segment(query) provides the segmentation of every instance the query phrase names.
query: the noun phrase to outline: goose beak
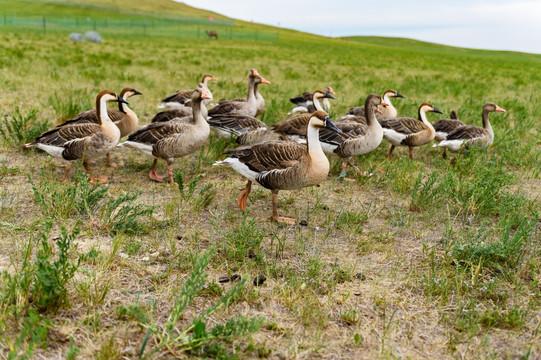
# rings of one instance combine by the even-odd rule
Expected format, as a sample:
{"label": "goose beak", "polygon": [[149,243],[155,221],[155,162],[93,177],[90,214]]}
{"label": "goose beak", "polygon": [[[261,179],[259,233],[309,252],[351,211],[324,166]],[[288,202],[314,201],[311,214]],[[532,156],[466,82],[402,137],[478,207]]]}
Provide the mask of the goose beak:
{"label": "goose beak", "polygon": [[339,133],[343,133],[331,120],[331,118],[327,116],[325,119],[325,127],[332,131]]}
{"label": "goose beak", "polygon": [[433,107],[433,112],[434,112],[438,113],[443,114],[443,112],[435,107]]}
{"label": "goose beak", "polygon": [[324,98],[327,98],[334,99],[336,98],[332,95],[331,94],[335,93],[333,92],[334,93],[326,92],[325,91]]}
{"label": "goose beak", "polygon": [[121,97],[117,95],[117,97],[116,101],[120,103],[124,103],[129,105],[129,103],[125,100],[121,98]]}
{"label": "goose beak", "polygon": [[395,95],[395,97],[400,98],[407,98],[405,96],[401,94],[397,91]]}
{"label": "goose beak", "polygon": [[217,78],[213,76],[212,76],[210,80],[213,81],[218,81],[218,78]]}
{"label": "goose beak", "polygon": [[502,112],[506,112],[506,110],[502,108],[497,105],[496,106],[496,110],[494,111]]}
{"label": "goose beak", "polygon": [[133,89],[134,95],[141,95],[143,94],[139,91],[135,89]]}
{"label": "goose beak", "polygon": [[382,110],[378,107],[376,109],[376,113],[381,114],[382,114]]}
{"label": "goose beak", "polygon": [[270,84],[270,81],[266,80],[265,78],[261,77],[261,83],[266,84]]}
{"label": "goose beak", "polygon": [[385,107],[389,106],[391,104],[389,103],[384,100],[382,100],[380,105],[384,106]]}
{"label": "goose beak", "polygon": [[209,93],[203,90],[202,92],[201,90],[201,99],[212,99],[212,98]]}
{"label": "goose beak", "polygon": [[335,93],[333,89],[329,87],[329,91],[327,91],[331,94],[335,95]]}

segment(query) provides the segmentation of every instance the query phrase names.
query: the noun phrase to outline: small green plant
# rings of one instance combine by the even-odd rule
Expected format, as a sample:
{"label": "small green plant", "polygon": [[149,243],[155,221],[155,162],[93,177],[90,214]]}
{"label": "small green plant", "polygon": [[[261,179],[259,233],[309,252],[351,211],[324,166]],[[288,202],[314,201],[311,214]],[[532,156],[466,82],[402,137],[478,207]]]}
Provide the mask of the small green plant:
{"label": "small green plant", "polygon": [[21,113],[19,108],[17,107],[11,116],[4,116],[4,120],[0,126],[0,137],[2,137],[7,145],[16,146],[29,142],[33,140],[49,128],[49,123],[47,120],[43,121],[37,121],[38,109],[30,109],[28,113],[25,115]]}
{"label": "small green plant", "polygon": [[[193,199],[196,187],[200,179],[200,175],[196,175],[185,187],[184,180],[184,172],[178,168],[174,173],[174,179],[178,186],[180,195],[182,200],[188,201]],[[197,211],[210,205],[216,194],[216,192],[213,188],[213,184],[209,183],[202,187],[193,202],[194,209]]]}
{"label": "small green plant", "polygon": [[222,238],[220,252],[227,260],[243,262],[247,260],[249,252],[257,254],[259,251],[260,246],[266,234],[265,230],[261,229],[257,224],[253,218],[248,219],[246,214],[245,214],[240,225],[236,226],[231,232],[223,232],[218,226],[214,225],[215,230]]}
{"label": "small green plant", "polygon": [[150,206],[143,204],[135,204],[142,191],[138,190],[133,194],[123,193],[116,198],[109,199],[106,204],[104,204],[101,217],[102,221],[102,228],[108,229],[114,234],[121,232],[132,234],[139,234],[145,231],[145,226],[137,220],[141,216],[151,216],[156,209],[156,206]]}
{"label": "small green plant", "polygon": [[[56,113],[58,124],[73,118],[79,113],[92,108],[94,97],[85,89],[72,89],[57,91],[50,95],[48,103],[52,106]],[[65,95],[69,93],[69,97]]]}
{"label": "small green plant", "polygon": [[52,321],[48,318],[37,312],[34,308],[30,308],[27,315],[24,318],[18,334],[14,340],[14,342],[9,345],[10,350],[8,355],[8,359],[30,359],[35,350],[40,347],[45,348],[47,347],[47,337],[49,329],[51,329],[53,325]]}
{"label": "small green plant", "polygon": [[[217,348],[223,350],[223,346],[219,341],[230,341],[236,338],[247,336],[258,331],[263,323],[262,319],[256,318],[246,318],[242,316],[229,320],[224,324],[218,324],[207,330],[207,318],[220,309],[229,305],[243,289],[247,279],[244,278],[223,295],[219,301],[201,312],[199,316],[193,318],[191,325],[183,329],[177,325],[187,308],[204,288],[207,277],[205,271],[212,253],[207,252],[196,259],[193,271],[183,285],[164,324],[158,324],[152,319],[146,325],[147,331],[139,352],[139,358],[147,358],[160,351],[165,351],[173,355],[187,352],[201,356],[210,356]],[[156,337],[156,345],[146,352],[150,337]]]}
{"label": "small green plant", "polygon": [[62,226],[58,241],[56,241],[58,258],[54,260],[52,254],[53,250],[49,244],[48,239],[52,225],[52,221],[48,218],[45,224],[45,231],[40,234],[41,249],[37,252],[34,274],[32,290],[33,305],[43,311],[55,311],[63,305],[70,302],[68,300],[66,286],[68,282],[74,275],[84,257],[82,255],[75,261],[69,259],[69,253],[76,245],[74,242],[79,232],[77,227],[70,233]]}

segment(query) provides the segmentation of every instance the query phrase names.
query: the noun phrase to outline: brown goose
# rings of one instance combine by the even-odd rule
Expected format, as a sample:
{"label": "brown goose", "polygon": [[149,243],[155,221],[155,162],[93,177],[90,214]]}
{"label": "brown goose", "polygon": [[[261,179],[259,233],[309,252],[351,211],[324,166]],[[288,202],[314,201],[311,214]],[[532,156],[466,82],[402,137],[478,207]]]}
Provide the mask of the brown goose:
{"label": "brown goose", "polygon": [[[490,112],[505,112],[507,111],[493,103],[489,102],[484,105],[482,113],[482,117],[483,127],[471,126],[466,125],[460,127],[449,133],[446,139],[434,145],[434,147],[443,147],[453,152],[457,152],[460,150],[471,146],[486,147],[490,146],[493,142],[494,138],[494,134],[489,119]],[[445,151],[443,155],[445,156]]]}
{"label": "brown goose", "polygon": [[[182,90],[170,95],[163,99],[161,104],[158,106],[159,108],[172,107],[176,108],[186,106],[190,106],[189,102],[190,102],[194,89],[188,90]],[[212,94],[208,88],[208,81],[216,81],[219,80],[212,75],[206,74],[202,78],[201,83],[205,85],[203,87],[212,97]],[[211,100],[207,100],[202,103],[207,106]]]}
{"label": "brown goose", "polygon": [[237,136],[236,142],[241,145],[248,145],[277,140],[284,141],[292,141],[287,135],[282,134],[269,130],[265,127],[251,130]]}
{"label": "brown goose", "polygon": [[159,182],[163,181],[164,177],[156,172],[157,160],[160,159],[166,160],[170,182],[174,182],[173,176],[172,163],[175,158],[181,157],[195,152],[208,142],[210,129],[208,123],[201,113],[202,101],[211,97],[202,87],[198,87],[192,96],[191,101],[194,117],[194,123],[190,123],[174,121],[151,123],[129,136],[128,140],[118,146],[125,146],[133,148],[155,159],[149,173],[151,179]]}
{"label": "brown goose", "polygon": [[261,76],[256,69],[251,69],[249,73],[248,91],[246,101],[235,101],[233,100],[220,102],[218,105],[208,111],[208,115],[212,117],[213,116],[227,114],[240,114],[254,116],[257,112],[258,104],[254,93],[255,83],[270,84],[270,82]]}
{"label": "brown goose", "polygon": [[435,141],[442,141],[446,139],[449,133],[450,133],[459,127],[466,125],[462,121],[458,120],[456,112],[454,110],[450,112],[450,119],[441,119],[434,123],[433,126],[435,130]]}
{"label": "brown goose", "polygon": [[432,125],[428,121],[426,117],[426,112],[431,112],[442,113],[442,112],[430,104],[424,103],[420,105],[418,112],[418,119],[419,120],[407,117],[403,117],[392,119],[387,119],[380,121],[383,131],[384,138],[391,143],[391,147],[387,156],[390,160],[395,146],[408,146],[410,160],[412,157],[412,151],[413,147],[425,145],[433,140],[435,136],[435,131]]}
{"label": "brown goose", "polygon": [[386,106],[386,102],[377,94],[370,94],[365,101],[365,106],[368,125],[346,122],[336,123],[337,127],[342,130],[342,134],[331,133],[327,130],[323,130],[320,134],[320,140],[325,153],[337,155],[343,160],[342,165],[342,170],[338,178],[344,178],[346,174],[346,169],[347,165],[353,167],[357,174],[361,171],[350,161],[353,156],[365,154],[377,148],[381,142],[383,137],[383,131],[382,127],[376,118],[376,113],[381,112],[380,107]]}
{"label": "brown goose", "polygon": [[[321,99],[321,104],[316,105],[313,99],[313,93],[310,92],[306,92],[302,94],[290,99],[290,102],[295,103],[293,104],[298,105],[287,114],[290,115],[298,112],[303,113],[311,113],[315,111],[320,109],[324,110],[328,112],[330,109],[330,103],[328,99],[336,99],[332,96],[328,96]],[[335,95],[334,90],[328,85],[324,90],[325,93],[329,95]]]}
{"label": "brown goose", "polygon": [[[194,123],[193,117],[193,113],[190,100],[190,107],[181,107],[164,110],[158,113],[152,118],[151,123],[172,121],[172,120],[190,123]],[[203,105],[200,110],[203,117],[207,118],[208,114],[208,111],[204,103],[212,100],[212,94],[208,91],[205,92],[210,96],[210,100],[206,98],[202,103]],[[204,83],[199,83],[198,87],[206,90]],[[194,90],[190,90],[193,96]]]}
{"label": "brown goose", "polygon": [[[254,116],[256,117],[258,116],[264,111],[265,107],[265,101],[263,97],[259,91],[259,87],[258,86],[263,82],[257,81],[254,85],[254,93],[256,100],[257,106],[257,110]],[[232,101],[241,102],[246,102],[248,98],[237,98],[232,100]],[[219,103],[227,102],[229,100],[224,99],[220,99]]]}
{"label": "brown goose", "polygon": [[[118,109],[107,109],[108,116],[120,130],[121,138],[126,136],[133,132],[137,128],[138,122],[138,117],[127,105],[127,99],[136,95],[142,95],[142,93],[135,89],[130,87],[124,87],[119,96],[126,102],[119,102]],[[96,109],[92,109],[79,114],[78,114],[76,118],[67,121],[57,126],[58,127],[62,127],[68,125],[87,123],[99,123],[98,113]],[[110,152],[106,154],[107,161],[107,166],[116,167],[116,164],[111,161]]]}
{"label": "brown goose", "polygon": [[280,190],[292,190],[314,185],[326,179],[329,171],[329,162],[323,151],[319,142],[319,129],[326,128],[339,132],[326,113],[321,110],[312,114],[307,129],[307,145],[299,144],[292,142],[273,141],[226,150],[231,156],[224,160],[216,162],[215,165],[225,165],[232,168],[248,179],[248,183],[237,199],[239,207],[244,210],[246,206],[246,201],[251,189],[251,182],[255,181],[264,187],[272,190],[272,200],[273,208],[271,219],[278,222],[283,222],[294,225],[295,219],[280,217],[277,212],[277,195]]}
{"label": "brown goose", "polygon": [[214,116],[208,119],[209,126],[212,128],[219,137],[223,137],[228,139],[232,136],[238,136],[249,131],[259,129],[267,129],[267,125],[260,120],[252,116],[237,114],[225,114]]}
{"label": "brown goose", "polygon": [[103,183],[107,182],[107,177],[94,177],[91,172],[88,165],[88,161],[104,155],[108,153],[117,146],[119,140],[121,135],[119,128],[112,122],[108,114],[106,103],[109,101],[125,102],[125,100],[108,90],[103,90],[97,95],[96,102],[96,109],[99,121],[98,123],[76,123],[69,125],[61,126],[44,133],[33,142],[25,145],[26,148],[36,147],[46,152],[53,157],[68,161],[62,180],[66,180],[71,166],[71,162],[82,159],[85,171],[89,174],[91,181]]}
{"label": "brown goose", "polygon": [[[303,113],[301,114],[295,115],[279,123],[272,125],[273,131],[282,134],[289,136],[292,140],[296,141],[305,142],[306,128],[311,117],[311,113]],[[335,98],[328,92],[320,90],[317,90],[312,93],[312,101],[317,111],[318,110],[322,110],[321,101],[326,98]]]}
{"label": "brown goose", "polygon": [[[397,111],[391,103],[390,98],[404,98],[406,97],[398,92],[398,91],[391,89],[388,90],[383,93],[383,100],[390,105],[384,106],[380,106],[381,114],[377,114],[376,117],[379,120],[390,118],[397,118]],[[364,106],[350,108],[345,118],[346,119],[349,117],[356,117],[365,118],[365,110]],[[363,119],[356,120],[352,119],[353,121],[363,122]]]}

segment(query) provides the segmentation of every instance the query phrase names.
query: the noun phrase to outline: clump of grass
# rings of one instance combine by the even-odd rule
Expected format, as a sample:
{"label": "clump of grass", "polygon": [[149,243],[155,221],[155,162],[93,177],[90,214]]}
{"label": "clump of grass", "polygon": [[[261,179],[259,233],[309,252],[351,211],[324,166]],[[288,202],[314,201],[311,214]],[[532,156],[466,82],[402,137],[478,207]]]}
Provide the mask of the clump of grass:
{"label": "clump of grass", "polygon": [[[216,231],[221,237],[219,252],[227,261],[236,262],[245,262],[248,257],[249,253],[258,254],[262,242],[267,232],[259,227],[253,218],[248,219],[246,213],[243,217],[242,222],[231,231],[227,232],[222,231],[215,223],[214,227]],[[256,260],[258,258],[256,254]]]}
{"label": "clump of grass", "polygon": [[182,170],[178,169],[174,171],[174,179],[178,186],[180,195],[182,200],[187,201],[192,200],[194,209],[198,211],[209,206],[212,202],[216,194],[216,191],[211,183],[204,185],[197,194],[195,198],[194,197],[195,190],[200,179],[200,175],[196,175],[186,186],[184,182],[184,174]]}
{"label": "clump of grass", "polygon": [[12,146],[18,146],[33,140],[49,128],[49,121],[45,120],[41,121],[37,120],[38,109],[30,109],[27,114],[22,114],[18,106],[11,116],[4,115],[4,120],[0,126],[0,135],[6,144]]}
{"label": "clump of grass", "polygon": [[[159,352],[166,352],[172,354],[179,354],[185,352],[204,357],[219,355],[223,358],[227,353],[222,341],[230,343],[233,339],[247,336],[258,331],[262,323],[262,319],[256,318],[246,318],[242,316],[229,320],[223,324],[218,324],[207,330],[207,321],[208,317],[223,307],[228,306],[244,287],[247,278],[243,279],[222,296],[220,300],[201,312],[199,316],[194,317],[190,326],[184,328],[178,327],[178,322],[183,316],[187,308],[205,287],[207,275],[205,271],[212,253],[206,252],[196,259],[192,272],[180,290],[166,321],[162,324],[157,323],[152,319],[144,325],[148,329],[139,352],[139,358],[148,358]],[[156,344],[147,350],[151,336],[156,339]]]}
{"label": "clump of grass", "polygon": [[56,91],[49,96],[48,102],[53,108],[57,116],[57,122],[60,123],[73,118],[81,112],[91,109],[94,99],[90,93],[85,89],[72,89],[66,90]]}
{"label": "clump of grass", "polygon": [[150,206],[143,204],[134,204],[142,192],[138,190],[134,194],[122,193],[118,197],[109,199],[102,209],[102,213],[101,217],[102,221],[102,229],[108,229],[111,233],[116,234],[120,232],[131,234],[138,234],[144,232],[147,227],[139,221],[139,217],[152,215],[156,209],[156,206]]}

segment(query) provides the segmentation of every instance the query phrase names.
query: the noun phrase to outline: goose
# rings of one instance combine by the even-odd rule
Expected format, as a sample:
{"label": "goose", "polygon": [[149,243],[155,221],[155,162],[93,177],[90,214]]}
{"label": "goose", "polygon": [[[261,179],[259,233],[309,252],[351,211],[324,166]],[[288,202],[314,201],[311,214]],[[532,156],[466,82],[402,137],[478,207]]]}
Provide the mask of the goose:
{"label": "goose", "polygon": [[425,145],[435,139],[435,131],[432,125],[428,121],[426,117],[426,112],[430,112],[443,113],[432,105],[427,103],[424,103],[420,105],[418,112],[418,120],[413,118],[405,117],[390,119],[385,119],[380,122],[383,129],[383,137],[392,144],[387,157],[391,160],[393,150],[397,146],[408,146],[410,159],[412,159],[412,153],[413,147]]}
{"label": "goose", "polygon": [[319,129],[326,128],[340,132],[323,110],[318,110],[311,115],[307,131],[307,145],[292,142],[272,141],[226,150],[231,156],[222,161],[218,161],[213,165],[223,165],[231,167],[249,180],[246,186],[237,199],[238,206],[245,211],[247,198],[251,189],[251,184],[255,181],[272,192],[272,214],[270,218],[275,221],[292,225],[296,223],[294,219],[278,216],[277,205],[277,195],[280,190],[292,190],[314,185],[326,179],[329,171],[329,162],[323,151],[319,142]]}
{"label": "goose", "polygon": [[[380,106],[381,114],[376,114],[376,118],[379,120],[390,118],[397,118],[397,111],[391,103],[390,98],[404,98],[406,97],[398,92],[398,91],[391,89],[388,90],[383,93],[383,100],[390,105],[384,106]],[[352,117],[353,119],[358,117],[365,118],[365,110],[364,106],[350,108],[347,114],[344,118]],[[364,121],[361,119],[359,119],[355,121],[362,122]]]}
{"label": "goose", "polygon": [[[187,107],[183,106],[185,107],[173,108],[165,110],[159,112],[152,118],[151,123],[162,122],[166,122],[171,120],[180,121],[188,123],[193,123],[193,114],[192,107]],[[208,111],[204,103],[212,100],[212,94],[208,90],[207,93],[210,97],[210,100],[206,99],[201,103],[205,106],[201,106],[200,110],[203,117],[207,118],[208,114]],[[199,87],[206,90],[204,83],[199,83],[198,86]],[[194,90],[189,90],[193,95]],[[191,102],[188,103],[191,105]]]}
{"label": "goose", "polygon": [[276,140],[287,141],[292,141],[287,135],[282,134],[269,130],[265,127],[251,130],[237,136],[236,142],[241,145],[248,145],[260,143],[270,141]]}
{"label": "goose", "polygon": [[[177,108],[186,106],[190,106],[189,102],[190,102],[194,89],[188,90],[182,90],[170,95],[163,99],[161,104],[157,107],[160,108],[172,107]],[[203,75],[203,76],[200,84],[204,84],[203,88],[212,96],[212,94],[208,88],[208,81],[217,81],[218,79],[212,75],[208,74]],[[205,100],[203,103],[205,106],[209,104],[211,100]]]}
{"label": "goose", "polygon": [[[335,99],[335,97],[330,96],[323,98],[319,107],[319,109],[313,100],[313,93],[306,92],[302,94],[290,99],[290,102],[295,103],[293,104],[298,105],[287,114],[291,115],[298,112],[305,113],[311,113],[317,110],[322,109],[328,112],[330,109],[330,103],[328,99]],[[334,90],[328,85],[324,90],[325,93],[331,95],[335,95]]]}
{"label": "goose", "polygon": [[256,83],[269,84],[271,83],[261,76],[256,69],[251,69],[249,73],[248,91],[246,101],[235,101],[233,100],[220,102],[219,104],[208,111],[208,115],[212,117],[213,116],[224,114],[240,114],[254,116],[257,112],[257,108],[258,108],[254,90]]}
{"label": "goose", "polygon": [[458,120],[457,114],[454,110],[450,112],[450,119],[439,119],[433,126],[435,130],[435,140],[439,142],[445,140],[450,133],[459,127],[466,125],[462,121]]}
{"label": "goose", "polygon": [[[107,109],[108,116],[120,130],[120,138],[127,136],[135,130],[138,124],[138,118],[135,112],[130,109],[127,105],[127,99],[136,95],[142,95],[142,93],[135,89],[130,87],[124,87],[119,96],[125,101],[118,104],[119,109]],[[56,126],[61,127],[69,125],[87,123],[94,123],[98,124],[100,122],[97,110],[95,109],[91,109],[77,115],[77,117]],[[110,153],[107,153],[106,157],[108,166],[112,167],[116,167],[117,165],[111,161]]]}
{"label": "goose", "polygon": [[376,113],[381,113],[381,108],[388,105],[378,94],[371,94],[366,98],[364,108],[365,106],[368,125],[346,122],[336,123],[337,127],[342,131],[342,134],[338,134],[324,130],[320,132],[320,142],[322,142],[323,149],[325,153],[339,156],[342,160],[342,170],[339,177],[341,179],[345,178],[347,165],[352,166],[357,174],[361,171],[350,161],[353,156],[365,154],[377,148],[383,139],[383,131],[382,127],[376,118]]}
{"label": "goose", "polygon": [[160,183],[166,177],[158,174],[156,170],[158,159],[166,160],[170,183],[174,183],[172,165],[173,159],[193,153],[199,149],[208,142],[210,130],[208,123],[201,113],[202,101],[210,98],[210,94],[202,87],[198,87],[192,95],[191,101],[194,117],[194,122],[190,123],[174,121],[151,123],[129,136],[128,141],[118,145],[133,148],[155,159],[149,173],[149,178]]}
{"label": "goose", "polygon": [[234,136],[238,136],[251,130],[262,129],[267,129],[267,125],[260,120],[252,116],[237,114],[229,114],[215,115],[207,120],[212,130],[220,137],[230,139],[232,135]]}
{"label": "goose", "polygon": [[[259,91],[259,87],[258,87],[261,82],[256,82],[254,85],[254,93],[256,100],[257,106],[257,110],[254,116],[256,117],[258,116],[264,111],[265,107],[265,100]],[[248,98],[237,98],[231,101],[246,102]],[[229,100],[224,99],[220,99],[219,103],[227,102]]]}
{"label": "goose", "polygon": [[452,152],[457,152],[462,149],[472,146],[487,147],[493,143],[494,137],[494,133],[489,120],[489,116],[490,112],[507,112],[505,110],[494,103],[490,102],[484,105],[482,112],[482,119],[483,127],[465,125],[460,127],[449,133],[446,139],[432,146],[437,147],[442,147],[445,149],[443,155],[445,159],[446,150],[450,150]]}
{"label": "goose", "polygon": [[[279,133],[289,136],[292,140],[296,141],[305,142],[306,128],[311,117],[311,113],[303,113],[301,114],[295,115],[279,123],[272,125],[273,131]],[[317,90],[312,93],[312,102],[315,108],[315,111],[320,110],[324,110],[321,105],[321,100],[328,98],[335,99],[328,91]]]}
{"label": "goose", "polygon": [[119,128],[112,122],[108,114],[106,103],[110,101],[127,102],[109,90],[103,90],[96,96],[96,109],[99,121],[98,123],[76,123],[69,125],[61,126],[42,134],[31,143],[25,144],[24,148],[29,148],[36,147],[46,152],[54,158],[62,159],[67,161],[64,175],[62,181],[66,180],[71,166],[71,162],[82,159],[84,168],[90,177],[91,182],[107,183],[108,177],[94,177],[91,172],[88,165],[88,161],[104,155],[108,153],[117,146],[121,135]]}

